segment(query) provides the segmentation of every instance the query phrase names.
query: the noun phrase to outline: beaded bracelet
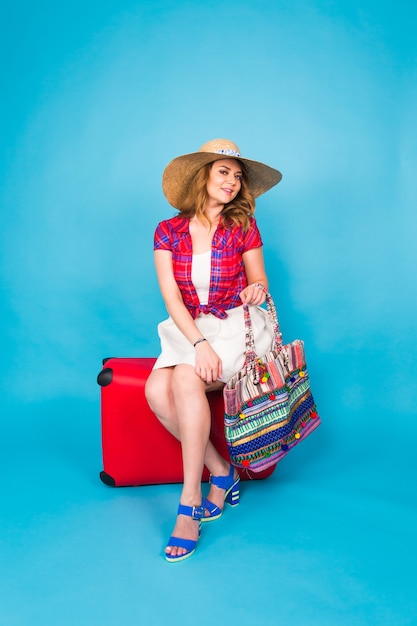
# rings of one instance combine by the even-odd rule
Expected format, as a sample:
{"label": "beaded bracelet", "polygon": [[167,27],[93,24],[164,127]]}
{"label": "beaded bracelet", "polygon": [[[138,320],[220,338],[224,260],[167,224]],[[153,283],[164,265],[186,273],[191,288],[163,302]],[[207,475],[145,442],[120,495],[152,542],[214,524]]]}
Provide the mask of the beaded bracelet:
{"label": "beaded bracelet", "polygon": [[207,341],[207,340],[208,339],[200,337],[202,338],[197,339],[195,343],[194,342],[193,347],[196,347],[196,345],[202,342]]}
{"label": "beaded bracelet", "polygon": [[267,290],[264,285],[263,285],[259,283],[255,283],[254,285],[253,283],[253,286],[261,288],[261,289],[266,295],[267,291]]}

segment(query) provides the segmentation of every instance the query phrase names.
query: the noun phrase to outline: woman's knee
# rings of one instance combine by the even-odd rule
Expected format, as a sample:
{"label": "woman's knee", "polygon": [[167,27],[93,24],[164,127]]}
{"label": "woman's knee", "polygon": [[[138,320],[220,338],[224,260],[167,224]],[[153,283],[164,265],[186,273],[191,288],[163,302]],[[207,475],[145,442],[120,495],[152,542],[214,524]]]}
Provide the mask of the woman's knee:
{"label": "woman's knee", "polygon": [[194,387],[196,383],[198,378],[195,373],[195,369],[192,365],[180,364],[174,368],[173,375],[172,383],[173,389],[185,388],[190,387]]}
{"label": "woman's knee", "polygon": [[148,403],[151,404],[155,391],[155,386],[153,382],[153,372],[152,372],[146,381],[144,390],[145,394],[145,397]]}
{"label": "woman's knee", "polygon": [[145,397],[151,409],[155,412],[158,408],[171,402],[172,395],[171,382],[172,375],[167,372],[163,372],[162,370],[153,370],[145,383]]}

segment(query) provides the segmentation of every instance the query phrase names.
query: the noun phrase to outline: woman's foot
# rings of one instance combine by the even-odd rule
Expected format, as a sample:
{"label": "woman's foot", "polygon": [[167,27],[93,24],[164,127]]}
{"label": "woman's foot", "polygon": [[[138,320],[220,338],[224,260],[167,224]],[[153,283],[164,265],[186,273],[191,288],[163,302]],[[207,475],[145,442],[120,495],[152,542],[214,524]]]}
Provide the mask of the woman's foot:
{"label": "woman's foot", "polygon": [[200,533],[200,520],[204,514],[204,510],[202,506],[195,507],[191,507],[180,504],[178,510],[177,520],[171,537],[165,550],[166,560],[173,561],[178,561],[189,557],[194,552]]}

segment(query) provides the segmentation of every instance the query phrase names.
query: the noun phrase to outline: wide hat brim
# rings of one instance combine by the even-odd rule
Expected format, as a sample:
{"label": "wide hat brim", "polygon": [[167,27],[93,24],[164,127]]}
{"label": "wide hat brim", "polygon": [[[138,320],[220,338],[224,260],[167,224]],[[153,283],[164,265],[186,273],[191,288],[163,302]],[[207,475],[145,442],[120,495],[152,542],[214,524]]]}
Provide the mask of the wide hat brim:
{"label": "wide hat brim", "polygon": [[217,161],[232,158],[236,159],[241,162],[244,166],[248,175],[248,187],[255,199],[267,191],[280,182],[282,175],[279,171],[263,163],[227,153],[217,153],[213,151],[206,152],[202,150],[197,152],[184,155],[175,158],[168,164],[163,173],[162,184],[163,191],[168,201],[174,208],[181,210],[183,203],[189,192],[193,179],[199,169],[208,164]]}

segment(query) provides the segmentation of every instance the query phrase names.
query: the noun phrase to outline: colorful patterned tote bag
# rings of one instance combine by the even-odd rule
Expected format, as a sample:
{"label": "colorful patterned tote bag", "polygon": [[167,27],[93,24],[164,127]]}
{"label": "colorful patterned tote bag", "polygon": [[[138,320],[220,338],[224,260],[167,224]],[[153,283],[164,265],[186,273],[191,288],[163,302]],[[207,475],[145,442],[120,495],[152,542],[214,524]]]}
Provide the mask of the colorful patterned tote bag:
{"label": "colorful patterned tote bag", "polygon": [[303,440],[321,423],[310,387],[310,381],[306,364],[303,341],[296,340],[289,344],[283,345],[275,306],[271,295],[267,293],[267,306],[268,314],[274,328],[275,342],[274,350],[259,358],[256,354],[252,327],[248,305],[244,305],[244,313],[246,336],[246,359],[244,367],[226,384],[223,391],[225,407],[225,434],[232,465],[249,469],[254,472],[261,471],[281,460],[293,447]]}

